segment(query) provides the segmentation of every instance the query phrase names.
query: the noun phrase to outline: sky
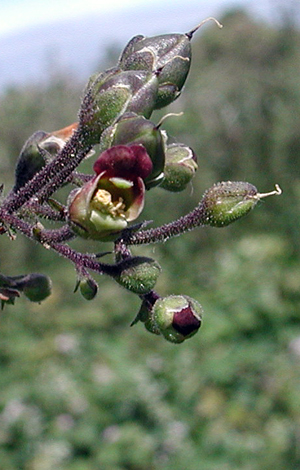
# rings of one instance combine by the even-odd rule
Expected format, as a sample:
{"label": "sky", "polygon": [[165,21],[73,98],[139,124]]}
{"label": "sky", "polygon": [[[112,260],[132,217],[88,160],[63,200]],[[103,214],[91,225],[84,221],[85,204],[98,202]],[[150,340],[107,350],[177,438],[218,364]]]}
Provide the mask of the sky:
{"label": "sky", "polygon": [[67,17],[78,17],[83,14],[96,12],[97,13],[101,12],[104,13],[122,8],[130,7],[142,3],[150,3],[150,0],[69,0],[0,0],[0,34],[4,34],[10,32],[26,28],[38,24],[55,21]]}
{"label": "sky", "polygon": [[0,0],[0,92],[7,86],[43,80],[49,76],[49,67],[55,66],[62,70],[67,70],[82,79],[94,72],[105,52],[111,45],[122,47],[133,35],[142,34],[149,36],[170,32],[187,32],[208,16],[222,17],[222,13],[235,6],[241,6],[257,16],[262,16],[271,21],[274,15],[270,14],[280,2],[286,5],[294,2],[299,11],[300,0],[129,0]]}
{"label": "sky", "polygon": [[[152,5],[152,8],[159,8],[167,4],[176,6],[184,4],[182,0],[174,0],[171,2],[164,0],[0,0],[0,34],[1,36],[33,26],[52,22],[69,17],[70,18],[78,18],[89,13],[102,14],[123,10],[127,10],[136,6],[140,8]],[[211,6],[212,10],[216,4],[225,6],[234,3],[253,4],[253,0],[198,0],[199,8]]]}
{"label": "sky", "polygon": [[[39,24],[48,23],[68,17],[78,18],[82,15],[93,13],[100,13],[104,14],[110,12],[124,10],[133,7],[160,3],[165,0],[137,0],[0,0],[0,35],[2,35],[30,27]],[[199,0],[199,4],[203,1]]]}

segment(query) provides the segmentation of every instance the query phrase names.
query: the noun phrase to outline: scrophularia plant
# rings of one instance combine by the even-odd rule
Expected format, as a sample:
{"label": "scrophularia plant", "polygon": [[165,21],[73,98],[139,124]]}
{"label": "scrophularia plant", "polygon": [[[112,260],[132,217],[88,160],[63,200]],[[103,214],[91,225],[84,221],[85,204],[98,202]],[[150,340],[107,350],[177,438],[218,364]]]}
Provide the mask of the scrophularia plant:
{"label": "scrophularia plant", "polygon": [[[180,343],[195,334],[201,326],[203,310],[197,301],[185,295],[160,296],[153,288],[162,269],[156,260],[146,257],[132,255],[130,246],[158,243],[201,226],[223,227],[248,214],[262,197],[282,192],[277,184],[271,193],[260,194],[254,185],[244,182],[220,182],[208,189],[195,209],[173,222],[154,228],[146,228],[146,223],[139,221],[148,192],[160,187],[168,191],[175,192],[184,190],[195,175],[197,168],[197,158],[192,149],[183,143],[169,144],[166,133],[161,127],[164,122],[155,123],[149,120],[153,111],[165,107],[179,97],[189,72],[191,61],[191,39],[202,23],[186,34],[166,34],[153,37],[135,36],[125,47],[115,67],[92,76],[86,86],[76,122],[65,128],[52,132],[36,131],[23,145],[16,165],[14,186],[2,200],[0,207],[0,233],[13,238],[19,232],[64,257],[74,264],[77,276],[76,288],[86,300],[92,300],[97,295],[98,285],[91,273],[106,275],[141,298],[141,308],[132,323],[143,322],[147,330],[175,343]],[[0,274],[0,298],[2,306],[13,303],[22,293],[32,302],[42,302],[51,292],[51,281],[46,275],[34,273],[12,277]],[[67,243],[76,237],[97,240],[101,251],[101,243],[110,241],[115,263],[100,262],[98,254],[77,252]],[[92,174],[79,173],[76,169],[87,155],[91,155],[96,144],[100,145],[100,156],[90,159]],[[71,188],[66,201],[60,202],[52,197],[63,185]],[[57,223],[57,229],[45,229],[41,222],[44,218]]]}

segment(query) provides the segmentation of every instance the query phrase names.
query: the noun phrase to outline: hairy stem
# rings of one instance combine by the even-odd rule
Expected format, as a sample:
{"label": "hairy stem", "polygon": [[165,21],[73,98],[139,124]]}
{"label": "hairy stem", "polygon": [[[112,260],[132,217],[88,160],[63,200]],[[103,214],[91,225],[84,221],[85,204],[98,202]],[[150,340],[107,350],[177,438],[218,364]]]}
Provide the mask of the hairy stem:
{"label": "hairy stem", "polygon": [[123,240],[126,245],[135,245],[148,244],[160,242],[163,242],[172,237],[178,236],[183,233],[191,230],[204,224],[204,211],[201,202],[194,210],[176,220],[158,227],[146,230],[142,230],[137,232],[131,232],[129,230]]}
{"label": "hairy stem", "polygon": [[15,212],[34,196],[36,196],[41,204],[43,202],[49,197],[64,183],[65,183],[75,169],[87,154],[91,147],[86,148],[82,151],[82,142],[80,130],[76,130],[57,157],[50,163],[44,167],[23,187],[16,193],[10,193],[8,197],[3,201],[2,209],[10,213]]}
{"label": "hairy stem", "polygon": [[99,262],[95,260],[95,255],[91,254],[85,254],[78,252],[62,242],[66,241],[74,237],[74,235],[67,225],[57,230],[49,230],[39,229],[35,230],[36,226],[32,225],[13,214],[0,208],[0,220],[11,228],[17,230],[30,239],[36,241],[50,249],[52,249],[75,264],[75,266],[93,270],[99,274],[105,274],[114,278],[119,272],[119,268],[118,264],[112,265]]}

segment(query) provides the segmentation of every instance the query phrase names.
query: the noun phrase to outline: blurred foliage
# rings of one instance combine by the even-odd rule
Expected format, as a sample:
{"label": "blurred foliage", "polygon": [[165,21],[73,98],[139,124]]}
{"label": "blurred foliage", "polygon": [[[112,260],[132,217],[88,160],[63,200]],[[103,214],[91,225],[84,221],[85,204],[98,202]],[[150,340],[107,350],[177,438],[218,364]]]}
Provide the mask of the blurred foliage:
{"label": "blurred foliage", "polygon": [[[162,295],[182,293],[197,298],[205,310],[204,326],[194,338],[178,346],[148,333],[141,324],[128,328],[139,307],[137,298],[121,288],[110,279],[101,278],[98,298],[89,303],[73,292],[76,279],[72,266],[19,236],[14,242],[2,237],[1,270],[9,276],[38,270],[50,275],[54,284],[54,294],[39,306],[22,299],[2,312],[0,320],[0,470],[183,470],[293,470],[300,467],[300,288],[299,229],[300,166],[300,31],[286,23],[277,27],[255,21],[238,10],[223,16],[223,31],[207,26],[193,41],[193,63],[190,77],[182,96],[168,109],[175,112],[184,110],[184,117],[167,119],[165,126],[174,140],[191,145],[198,156],[199,168],[192,187],[179,194],[171,194],[157,188],[148,195],[144,217],[160,224],[182,215],[197,203],[205,189],[220,180],[245,180],[256,185],[261,192],[272,190],[276,182],[282,186],[283,195],[261,204],[246,218],[225,229],[203,228],[159,246],[133,250],[155,257],[163,267],[157,289]],[[10,89],[0,97],[0,123],[1,179],[8,188],[18,154],[26,138],[39,128],[50,132],[75,121],[81,91],[75,83],[61,77],[42,88]],[[95,249],[95,243],[73,242],[83,250]]]}

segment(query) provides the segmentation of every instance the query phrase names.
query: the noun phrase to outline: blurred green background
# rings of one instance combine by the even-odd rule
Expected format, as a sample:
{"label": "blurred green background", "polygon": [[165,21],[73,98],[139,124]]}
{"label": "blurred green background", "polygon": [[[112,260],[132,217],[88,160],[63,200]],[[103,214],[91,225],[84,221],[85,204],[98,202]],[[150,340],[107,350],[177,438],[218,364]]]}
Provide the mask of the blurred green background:
{"label": "blurred green background", "polygon": [[[203,326],[195,337],[180,345],[174,345],[146,331],[141,323],[130,329],[130,323],[139,309],[139,300],[109,279],[99,278],[99,296],[90,303],[73,293],[76,273],[70,264],[20,236],[13,242],[1,237],[1,271],[9,276],[35,271],[51,275],[54,295],[38,306],[21,298],[0,313],[0,470],[281,470],[300,469],[300,269],[299,246],[300,149],[300,31],[290,18],[276,25],[256,21],[241,11],[233,11],[220,18],[225,27],[220,31],[212,24],[197,34],[193,41],[193,62],[190,76],[182,96],[168,108],[168,112],[184,112],[184,117],[167,119],[164,125],[172,140],[189,144],[198,156],[199,168],[192,185],[182,193],[172,194],[158,188],[149,192],[143,217],[158,225],[183,215],[197,204],[203,192],[215,182],[223,180],[244,180],[256,185],[260,192],[271,191],[278,182],[284,194],[261,202],[249,216],[224,229],[202,228],[161,245],[135,248],[134,253],[152,256],[164,267],[156,288],[161,295],[186,294],[198,300],[206,311]],[[83,85],[62,72],[41,87],[11,88],[0,96],[0,123],[1,178],[7,189],[13,181],[14,165],[24,141],[37,129],[56,130],[75,121]],[[83,251],[102,250],[99,244],[76,241],[71,245]],[[163,116],[161,112],[153,116],[153,121]]]}

